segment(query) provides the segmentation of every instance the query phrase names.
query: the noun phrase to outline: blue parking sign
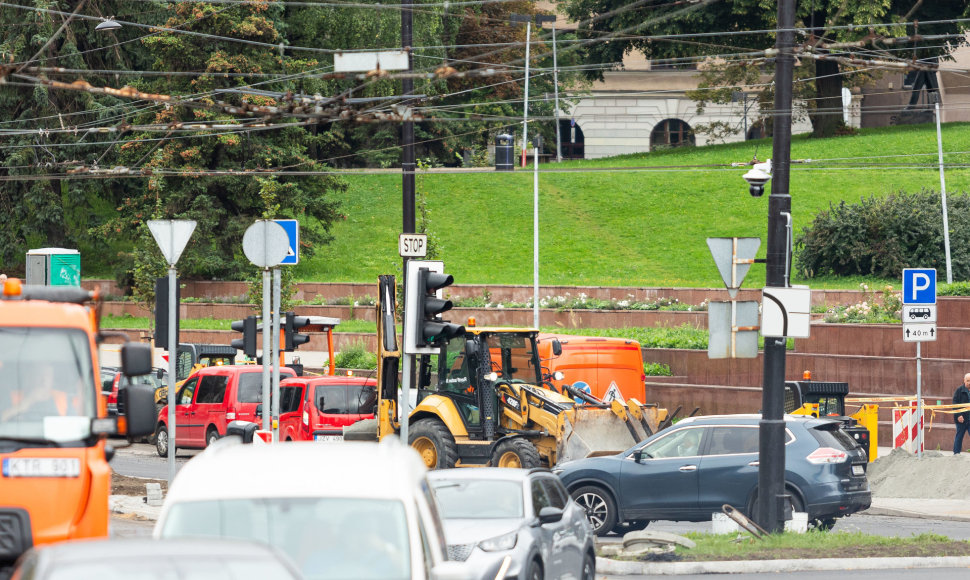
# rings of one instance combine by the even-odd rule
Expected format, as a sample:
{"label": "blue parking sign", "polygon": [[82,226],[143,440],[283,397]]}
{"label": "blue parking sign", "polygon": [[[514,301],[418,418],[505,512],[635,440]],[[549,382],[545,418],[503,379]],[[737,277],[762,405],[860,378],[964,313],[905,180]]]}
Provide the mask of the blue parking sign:
{"label": "blue parking sign", "polygon": [[276,219],[275,222],[284,228],[287,234],[289,241],[289,245],[286,257],[279,263],[282,265],[294,265],[299,263],[299,225],[298,220],[292,219]]}
{"label": "blue parking sign", "polygon": [[936,291],[936,284],[937,274],[936,269],[930,268],[908,268],[903,270],[903,289],[902,304],[936,304],[937,300]]}

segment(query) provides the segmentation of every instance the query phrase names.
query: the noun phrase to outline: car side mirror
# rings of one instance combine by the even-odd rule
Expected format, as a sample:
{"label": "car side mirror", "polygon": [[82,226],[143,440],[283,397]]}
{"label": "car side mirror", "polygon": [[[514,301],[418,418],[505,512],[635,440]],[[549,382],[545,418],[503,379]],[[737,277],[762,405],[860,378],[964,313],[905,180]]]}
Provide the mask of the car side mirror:
{"label": "car side mirror", "polygon": [[540,509],[538,516],[539,525],[553,523],[561,521],[564,514],[562,509],[549,506]]}
{"label": "car side mirror", "polygon": [[634,452],[633,457],[635,462],[639,464],[640,463],[642,463],[643,457],[643,453],[642,449]]}
{"label": "car side mirror", "polygon": [[255,413],[255,417],[258,418],[262,416],[263,414],[263,405],[264,404],[260,403],[256,405]]}

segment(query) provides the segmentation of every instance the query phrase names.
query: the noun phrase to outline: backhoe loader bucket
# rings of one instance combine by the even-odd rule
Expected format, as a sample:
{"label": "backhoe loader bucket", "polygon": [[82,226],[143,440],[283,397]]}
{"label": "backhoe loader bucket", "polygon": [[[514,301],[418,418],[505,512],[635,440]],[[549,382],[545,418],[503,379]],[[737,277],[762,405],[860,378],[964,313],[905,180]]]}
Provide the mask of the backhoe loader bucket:
{"label": "backhoe loader bucket", "polygon": [[[603,408],[578,405],[565,413],[563,435],[558,446],[558,462],[568,461],[595,456],[616,454],[629,448],[649,436],[644,430],[642,425],[635,421],[630,421],[628,417],[622,417],[609,408]],[[641,411],[648,424],[655,429],[663,418],[664,410],[653,406],[641,406]],[[635,431],[638,437],[634,437],[630,431]]]}

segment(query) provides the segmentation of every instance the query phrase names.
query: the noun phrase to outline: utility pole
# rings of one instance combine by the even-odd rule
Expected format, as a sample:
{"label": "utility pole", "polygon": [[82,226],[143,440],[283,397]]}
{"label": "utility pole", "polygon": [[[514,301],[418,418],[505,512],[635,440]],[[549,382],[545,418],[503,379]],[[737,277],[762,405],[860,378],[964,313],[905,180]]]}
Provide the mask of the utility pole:
{"label": "utility pole", "polygon": [[[403,214],[403,233],[415,233],[415,172],[414,127],[410,112],[410,100],[406,100],[408,118],[402,125],[402,150],[403,198],[402,202]],[[413,71],[413,56],[411,50],[413,25],[412,10],[412,0],[404,0],[401,15],[401,31],[402,49],[407,52],[408,69],[409,73]],[[407,77],[402,80],[402,91],[405,96],[413,93],[413,78]]]}
{"label": "utility pole", "polygon": [[525,23],[527,28],[527,36],[525,58],[525,88],[523,104],[523,132],[521,154],[521,167],[526,168],[528,140],[527,136],[528,118],[529,84],[530,38],[531,40],[531,27],[533,16],[529,14],[521,14],[513,13],[509,15],[509,20],[513,23]]}
{"label": "utility pole", "polygon": [[[786,228],[791,209],[789,185],[792,111],[792,101],[795,0],[779,0],[777,15],[778,29],[776,44],[778,53],[776,58],[772,170],[773,174],[769,204],[766,263],[766,287],[788,287],[788,239]],[[759,470],[756,518],[767,531],[777,533],[784,529],[785,511],[785,452],[784,387],[786,360],[786,337],[765,337],[763,383],[762,418],[759,424]]]}

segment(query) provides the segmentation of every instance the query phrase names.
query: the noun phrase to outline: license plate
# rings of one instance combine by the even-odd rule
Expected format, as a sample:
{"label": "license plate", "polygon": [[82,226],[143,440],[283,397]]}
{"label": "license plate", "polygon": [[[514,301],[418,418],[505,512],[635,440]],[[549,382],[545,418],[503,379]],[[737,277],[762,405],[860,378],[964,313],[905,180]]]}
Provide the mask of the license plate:
{"label": "license plate", "polygon": [[80,461],[76,458],[3,458],[2,471],[4,477],[80,477]]}
{"label": "license plate", "polygon": [[864,466],[860,465],[852,465],[852,474],[857,476],[861,476],[865,474]]}
{"label": "license plate", "polygon": [[316,435],[314,438],[315,441],[326,442],[342,442],[344,438],[340,435]]}

